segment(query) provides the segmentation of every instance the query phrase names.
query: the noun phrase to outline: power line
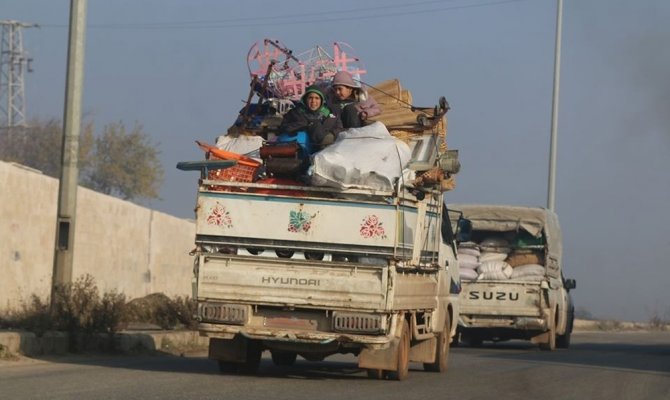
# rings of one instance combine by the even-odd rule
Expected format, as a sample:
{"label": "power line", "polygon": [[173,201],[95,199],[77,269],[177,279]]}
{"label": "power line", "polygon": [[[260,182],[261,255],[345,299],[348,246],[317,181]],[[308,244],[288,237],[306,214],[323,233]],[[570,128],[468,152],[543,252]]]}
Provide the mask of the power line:
{"label": "power line", "polygon": [[374,11],[385,9],[404,8],[430,4],[458,1],[460,0],[432,0],[406,4],[389,5],[384,7],[375,7],[357,8],[345,10],[324,11],[298,14],[295,13],[270,16],[262,16],[235,18],[211,20],[200,20],[192,21],[170,22],[140,23],[125,23],[99,24],[91,25],[100,28],[135,27],[155,27],[159,28],[164,26],[175,27],[187,25],[216,24],[234,22],[268,20],[291,18],[299,18],[339,14],[346,14],[359,12]]}
{"label": "power line", "polygon": [[[92,24],[87,27],[91,29],[129,29],[152,30],[166,30],[179,29],[183,30],[194,29],[218,29],[263,26],[299,25],[321,23],[378,19],[399,16],[415,15],[465,9],[494,6],[530,0],[500,0],[477,4],[455,5],[410,11],[378,12],[368,15],[341,17],[314,19],[303,19],[309,17],[338,14],[345,14],[361,12],[370,12],[419,6],[445,2],[435,0],[409,4],[362,8],[322,12],[261,17],[251,17],[206,21],[190,21],[155,23],[143,22],[145,23]],[[51,28],[64,28],[68,25],[42,24],[41,26]],[[264,20],[281,20],[276,22],[259,22]]]}

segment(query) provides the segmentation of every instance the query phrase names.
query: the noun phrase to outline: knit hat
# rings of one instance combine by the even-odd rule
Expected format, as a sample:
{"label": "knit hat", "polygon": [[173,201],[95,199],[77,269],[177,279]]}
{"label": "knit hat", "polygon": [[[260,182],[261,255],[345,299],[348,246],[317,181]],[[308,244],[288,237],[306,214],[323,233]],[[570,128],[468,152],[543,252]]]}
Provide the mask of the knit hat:
{"label": "knit hat", "polygon": [[352,88],[359,88],[361,87],[360,83],[354,80],[349,72],[345,71],[338,71],[334,76],[332,82],[332,86],[338,86],[336,85],[346,86]]}
{"label": "knit hat", "polygon": [[307,88],[306,89],[302,97],[301,96],[301,100],[305,105],[306,103],[307,96],[311,93],[316,93],[321,99],[322,103],[322,105],[325,100],[325,96],[324,95],[321,91],[316,85],[312,85]]}
{"label": "knit hat", "polygon": [[322,115],[328,117],[331,113],[330,109],[326,106],[325,97],[322,91],[316,85],[312,85],[307,88],[306,89],[302,97],[301,96],[301,101],[306,108],[307,104],[307,96],[312,93],[317,94],[321,99],[321,103],[320,108],[316,111]]}

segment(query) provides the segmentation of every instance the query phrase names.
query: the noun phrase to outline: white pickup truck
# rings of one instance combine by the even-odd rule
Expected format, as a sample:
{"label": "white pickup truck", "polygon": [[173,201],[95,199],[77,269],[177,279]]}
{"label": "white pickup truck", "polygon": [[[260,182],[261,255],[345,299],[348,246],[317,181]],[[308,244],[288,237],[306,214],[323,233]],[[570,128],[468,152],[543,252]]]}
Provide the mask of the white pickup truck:
{"label": "white pickup truck", "polygon": [[[258,369],[262,352],[268,349],[275,365],[292,365],[298,355],[313,362],[337,353],[358,355],[358,365],[374,378],[405,379],[410,362],[421,362],[427,371],[446,371],[450,344],[456,332],[460,286],[455,236],[443,200],[444,188],[438,179],[416,186],[400,175],[385,189],[362,185],[342,187],[307,185],[294,181],[263,179],[243,182],[232,179],[217,179],[217,170],[231,161],[210,160],[178,163],[180,169],[201,171],[197,195],[193,296],[197,301],[197,316],[200,334],[210,338],[209,357],[218,361],[222,372],[254,373]],[[386,140],[369,139],[369,133],[384,126],[378,122],[361,130],[362,135],[372,141],[372,148],[379,153],[382,143],[391,143],[393,151],[384,151],[378,162],[366,151],[362,158],[376,162],[370,175],[377,183],[383,161],[401,170],[395,146],[400,143],[389,136]],[[442,176],[444,166],[454,165],[453,153],[438,151],[435,145],[435,166]],[[364,140],[340,138],[328,149],[345,146],[347,141],[360,148]],[[441,107],[436,119],[442,119],[447,107]],[[347,166],[333,165],[334,170],[340,171]],[[262,147],[261,155],[274,150]]]}
{"label": "white pickup truck", "polygon": [[446,369],[450,342],[455,333],[458,312],[459,275],[451,226],[444,209],[441,192],[427,193],[421,201],[403,190],[388,192],[357,190],[338,191],[324,188],[213,181],[201,178],[197,197],[195,262],[193,288],[198,305],[197,317],[201,334],[210,338],[209,357],[219,361],[222,371],[256,372],[263,350],[269,350],[276,365],[291,365],[298,354],[307,360],[319,360],[336,353],[351,353],[358,356],[359,367],[366,369],[371,377],[403,379],[407,374],[409,361],[424,363],[425,370],[442,372]]}
{"label": "white pickup truck", "polygon": [[483,340],[498,341],[513,339],[524,339],[539,344],[540,349],[568,348],[573,325],[574,310],[569,291],[576,287],[574,279],[564,279],[562,266],[562,244],[561,231],[556,214],[544,208],[488,205],[452,204],[448,206],[451,217],[462,216],[471,222],[472,229],[468,242],[460,243],[459,252],[462,282],[459,324],[460,341],[475,346],[481,345]]}
{"label": "white pickup truck", "polygon": [[[193,288],[200,334],[210,338],[209,357],[218,361],[222,371],[256,372],[264,350],[269,350],[276,365],[291,365],[298,355],[307,360],[320,360],[337,353],[358,355],[358,365],[375,378],[405,379],[410,361],[423,363],[426,370],[443,372],[447,367],[450,340],[455,335],[460,286],[455,237],[443,203],[443,193],[455,187],[451,175],[458,172],[457,151],[446,149],[447,101],[442,97],[434,108],[411,106],[411,93],[396,79],[376,84],[374,98],[382,110],[370,107],[370,120],[343,131],[333,129],[334,142],[327,144],[318,139],[327,108],[318,106],[318,122],[306,100],[309,86],[330,87],[339,73],[346,71],[353,83],[364,73],[356,57],[347,56],[343,45],[335,41],[332,59],[319,45],[311,52],[293,52],[274,38],[253,45],[246,57],[251,77],[249,97],[234,124],[214,147],[198,143],[208,154],[207,161],[179,163],[177,168],[202,171],[197,193]],[[288,130],[280,123],[291,107],[300,115],[311,114],[301,131]],[[224,169],[220,160],[235,160],[237,165]]]}

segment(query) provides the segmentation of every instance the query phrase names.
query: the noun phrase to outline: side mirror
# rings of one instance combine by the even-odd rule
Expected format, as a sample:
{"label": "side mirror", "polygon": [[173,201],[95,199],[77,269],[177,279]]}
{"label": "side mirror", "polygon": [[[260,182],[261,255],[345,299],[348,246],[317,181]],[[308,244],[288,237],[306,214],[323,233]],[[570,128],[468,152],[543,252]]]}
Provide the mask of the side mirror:
{"label": "side mirror", "polygon": [[564,282],[564,287],[568,290],[575,289],[576,287],[576,280],[574,279],[565,279]]}
{"label": "side mirror", "polygon": [[457,231],[456,238],[457,242],[466,242],[471,239],[472,229],[472,222],[468,219],[462,217],[458,219],[457,226]]}

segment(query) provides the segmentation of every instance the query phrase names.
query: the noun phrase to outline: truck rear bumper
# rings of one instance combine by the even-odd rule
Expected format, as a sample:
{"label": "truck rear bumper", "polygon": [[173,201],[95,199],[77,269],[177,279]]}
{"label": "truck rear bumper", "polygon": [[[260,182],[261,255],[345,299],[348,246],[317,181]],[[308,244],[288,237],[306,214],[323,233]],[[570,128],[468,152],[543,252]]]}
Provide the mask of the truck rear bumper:
{"label": "truck rear bumper", "polygon": [[[333,332],[270,329],[203,323],[201,323],[197,326],[201,336],[213,338],[231,339],[238,335],[251,339],[276,342],[301,343],[321,345],[338,344],[359,345],[362,347],[373,349],[383,349],[389,346],[393,338],[393,334],[381,335],[365,335]],[[394,318],[389,332],[395,332],[395,320]]]}
{"label": "truck rear bumper", "polygon": [[513,317],[497,316],[493,317],[489,316],[473,315],[461,315],[459,324],[464,328],[504,328],[524,330],[533,330],[544,331],[548,329],[548,324],[546,318],[534,317]]}

